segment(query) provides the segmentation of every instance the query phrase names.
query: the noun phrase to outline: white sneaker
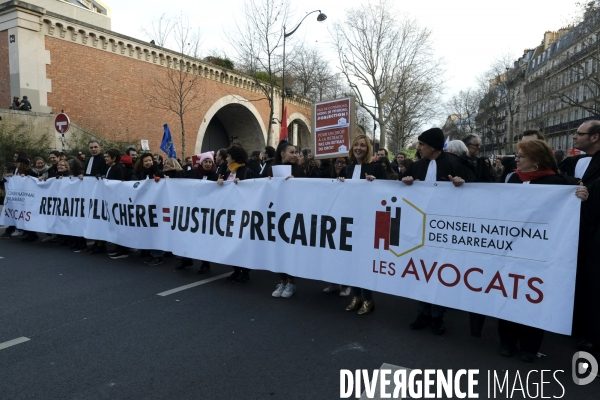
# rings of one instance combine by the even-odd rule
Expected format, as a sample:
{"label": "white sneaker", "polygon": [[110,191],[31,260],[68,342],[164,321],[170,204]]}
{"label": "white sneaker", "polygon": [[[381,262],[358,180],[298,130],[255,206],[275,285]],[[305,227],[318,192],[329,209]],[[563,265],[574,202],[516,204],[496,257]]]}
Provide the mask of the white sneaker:
{"label": "white sneaker", "polygon": [[344,289],[341,290],[339,296],[342,297],[349,297],[351,294],[351,286],[350,288],[349,286]]}
{"label": "white sneaker", "polygon": [[285,289],[281,295],[281,297],[286,298],[290,298],[294,293],[296,289],[296,285],[291,283],[288,283],[285,287]]}
{"label": "white sneaker", "polygon": [[11,236],[13,237],[20,236],[22,235],[23,231],[18,229],[14,231]]}
{"label": "white sneaker", "polygon": [[281,297],[286,287],[283,283],[279,283],[276,288],[274,292],[272,294],[273,297]]}

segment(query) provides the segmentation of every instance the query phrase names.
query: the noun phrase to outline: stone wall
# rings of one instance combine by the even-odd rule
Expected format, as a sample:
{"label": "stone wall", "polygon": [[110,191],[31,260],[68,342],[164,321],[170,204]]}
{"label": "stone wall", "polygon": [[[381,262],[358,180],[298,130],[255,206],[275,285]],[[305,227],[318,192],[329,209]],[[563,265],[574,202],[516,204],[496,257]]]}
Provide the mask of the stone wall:
{"label": "stone wall", "polygon": [[9,54],[8,45],[9,47],[8,30],[3,30],[5,31],[0,31],[0,108],[8,108],[12,101],[10,89],[10,75],[9,58]]}
{"label": "stone wall", "polygon": [[[0,115],[2,118],[1,124],[10,127],[23,126],[28,126],[35,137],[41,137],[45,133],[49,134],[52,138],[49,144],[49,150],[62,150],[61,134],[56,133],[54,126],[54,120],[56,116],[53,114],[12,110],[4,109],[0,109]],[[94,136],[94,132],[88,130],[73,123],[72,122],[69,130],[65,135],[66,148],[68,149],[68,144],[72,137],[72,135],[81,134]],[[87,151],[85,148],[77,150]]]}

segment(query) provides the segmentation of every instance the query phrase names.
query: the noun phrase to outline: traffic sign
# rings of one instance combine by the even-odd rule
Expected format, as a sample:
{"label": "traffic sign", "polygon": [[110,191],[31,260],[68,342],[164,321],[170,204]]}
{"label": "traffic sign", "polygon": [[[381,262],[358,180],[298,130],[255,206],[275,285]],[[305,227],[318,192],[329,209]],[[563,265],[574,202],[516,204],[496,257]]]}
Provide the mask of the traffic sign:
{"label": "traffic sign", "polygon": [[57,132],[63,135],[67,132],[70,126],[70,121],[68,117],[65,113],[60,113],[56,115],[55,122],[54,121],[55,128]]}

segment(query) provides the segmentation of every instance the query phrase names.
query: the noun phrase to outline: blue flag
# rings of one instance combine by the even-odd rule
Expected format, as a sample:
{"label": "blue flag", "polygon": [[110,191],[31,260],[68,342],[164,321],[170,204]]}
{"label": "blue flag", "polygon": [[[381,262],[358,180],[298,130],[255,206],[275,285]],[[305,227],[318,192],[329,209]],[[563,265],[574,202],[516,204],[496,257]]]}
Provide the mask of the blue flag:
{"label": "blue flag", "polygon": [[176,152],[168,125],[169,124],[164,124],[164,133],[160,148],[163,151],[167,154],[168,158],[177,158]]}

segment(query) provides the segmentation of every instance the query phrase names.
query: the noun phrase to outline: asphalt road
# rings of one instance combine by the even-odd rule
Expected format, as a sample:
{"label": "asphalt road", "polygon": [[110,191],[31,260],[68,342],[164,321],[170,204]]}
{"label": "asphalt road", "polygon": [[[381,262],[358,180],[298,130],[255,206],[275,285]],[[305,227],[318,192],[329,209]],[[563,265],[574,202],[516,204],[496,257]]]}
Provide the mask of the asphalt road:
{"label": "asphalt road", "polygon": [[[166,296],[157,296],[161,292],[230,272],[229,266],[215,265],[207,275],[196,275],[195,268],[174,272],[175,258],[165,258],[165,264],[154,268],[145,265],[137,252],[127,259],[111,260],[104,254],[75,253],[54,243],[25,243],[13,238],[0,241],[0,399],[340,399],[340,369],[376,369],[385,363],[412,369],[480,369],[478,398],[487,398],[488,370],[509,374],[512,388],[518,372],[525,387],[529,371],[529,389],[532,396],[535,383],[540,384],[540,370],[564,370],[556,374],[562,387],[547,373],[544,379],[544,396],[561,396],[566,399],[599,399],[600,379],[586,386],[576,386],[571,379],[571,359],[575,351],[573,338],[547,333],[541,350],[546,356],[531,364],[497,355],[496,321],[489,317],[480,340],[469,335],[468,314],[450,309],[446,316],[447,333],[440,337],[426,331],[410,331],[407,326],[415,318],[417,303],[413,300],[375,293],[376,310],[372,314],[361,316],[343,310],[350,300],[321,292],[326,283],[299,279],[297,293],[290,299],[270,297],[279,279],[275,273],[253,270],[249,283],[235,285],[220,279]],[[30,341],[3,348],[11,340],[24,337]],[[512,398],[529,398],[516,391]],[[496,398],[511,398],[504,394],[497,394]]]}

